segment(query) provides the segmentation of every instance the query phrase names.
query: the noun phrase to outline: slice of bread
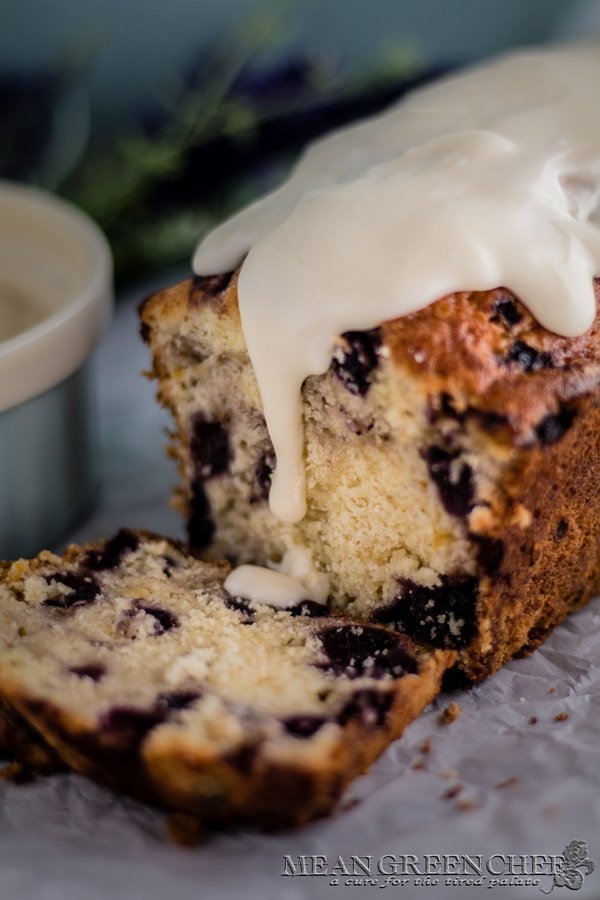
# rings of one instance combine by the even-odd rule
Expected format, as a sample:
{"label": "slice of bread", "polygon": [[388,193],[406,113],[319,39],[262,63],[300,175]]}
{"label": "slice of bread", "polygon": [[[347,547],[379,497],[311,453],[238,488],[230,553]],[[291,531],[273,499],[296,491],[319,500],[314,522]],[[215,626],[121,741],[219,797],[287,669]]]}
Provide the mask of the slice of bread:
{"label": "slice of bread", "polygon": [[442,674],[456,657],[451,650],[421,651],[406,636],[330,614],[324,605],[304,599],[287,609],[231,595],[223,585],[230,566],[201,562],[178,544],[150,534],[122,531],[112,540],[85,547],[72,546],[62,558],[45,551],[33,560],[4,564],[0,582],[0,693],[6,721],[16,716],[49,752],[73,769],[99,782],[152,803],[200,814],[209,824],[246,823],[267,828],[297,824],[330,811],[351,778],[363,771],[437,693]]}

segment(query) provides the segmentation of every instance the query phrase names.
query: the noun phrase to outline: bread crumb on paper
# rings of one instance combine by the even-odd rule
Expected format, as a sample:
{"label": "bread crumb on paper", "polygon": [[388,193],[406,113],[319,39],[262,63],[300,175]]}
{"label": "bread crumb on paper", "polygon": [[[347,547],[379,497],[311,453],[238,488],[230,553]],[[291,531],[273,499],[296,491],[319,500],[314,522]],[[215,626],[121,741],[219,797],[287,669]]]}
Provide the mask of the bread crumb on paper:
{"label": "bread crumb on paper", "polygon": [[456,720],[461,715],[462,711],[460,704],[456,702],[452,702],[443,711],[440,716],[440,722],[445,725],[450,724]]}
{"label": "bread crumb on paper", "polygon": [[477,805],[474,800],[467,798],[463,798],[459,797],[455,804],[455,808],[460,811],[473,811],[477,809]]}
{"label": "bread crumb on paper", "polygon": [[519,783],[520,780],[518,776],[510,776],[505,779],[497,783],[495,786],[496,789],[501,789],[506,788]]}
{"label": "bread crumb on paper", "polygon": [[442,799],[451,799],[457,797],[459,793],[461,793],[464,787],[460,784],[455,784],[446,790],[442,795]]}

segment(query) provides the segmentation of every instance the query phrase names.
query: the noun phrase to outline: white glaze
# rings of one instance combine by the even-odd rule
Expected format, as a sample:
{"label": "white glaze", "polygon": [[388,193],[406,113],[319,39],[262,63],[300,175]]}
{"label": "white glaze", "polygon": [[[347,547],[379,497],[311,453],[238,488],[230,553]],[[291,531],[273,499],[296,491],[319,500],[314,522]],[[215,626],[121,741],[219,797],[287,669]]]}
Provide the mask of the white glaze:
{"label": "white glaze", "polygon": [[233,596],[283,609],[287,609],[296,605],[302,600],[313,599],[308,596],[306,587],[298,580],[281,572],[259,566],[243,564],[234,569],[227,577],[224,583],[225,590]]}
{"label": "white glaze", "polygon": [[291,546],[284,554],[279,564],[268,564],[273,569],[299,581],[305,588],[304,596],[320,603],[326,602],[330,592],[329,579],[325,573],[321,572],[316,568],[311,552],[308,548],[300,546]]}
{"label": "white glaze", "polygon": [[589,329],[596,311],[592,279],[600,269],[600,118],[597,113],[597,94],[600,83],[600,43],[576,47],[519,53],[416,92],[383,114],[338,132],[310,147],[283,186],[210,233],[195,252],[194,269],[200,275],[232,270],[248,254],[242,266],[238,288],[242,326],[259,385],[267,424],[277,458],[270,499],[272,512],[286,522],[300,521],[306,511],[300,386],[308,375],[327,371],[336,337],[347,330],[364,329],[416,310],[455,290],[488,290],[503,285],[515,292],[545,328],[571,337]]}

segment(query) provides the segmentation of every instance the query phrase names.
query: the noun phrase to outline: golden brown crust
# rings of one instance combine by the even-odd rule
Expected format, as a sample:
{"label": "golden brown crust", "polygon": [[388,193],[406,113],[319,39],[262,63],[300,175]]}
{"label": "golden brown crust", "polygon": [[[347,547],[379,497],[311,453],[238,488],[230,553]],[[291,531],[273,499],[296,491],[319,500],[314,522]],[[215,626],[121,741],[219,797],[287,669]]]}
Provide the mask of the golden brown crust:
{"label": "golden brown crust", "polygon": [[[412,370],[430,395],[451,395],[457,412],[469,410],[504,418],[514,441],[527,440],[532,428],[547,412],[558,408],[561,403],[596,390],[600,382],[600,316],[596,319],[591,329],[579,337],[569,338],[549,332],[535,320],[524,305],[506,288],[485,292],[457,293],[441,299],[421,311],[383,324],[383,337],[395,364]],[[600,303],[600,278],[595,283],[596,296]]]}
{"label": "golden brown crust", "polygon": [[[597,393],[579,398],[573,408],[575,421],[560,441],[550,446],[538,446],[519,454],[511,473],[502,486],[498,507],[483,524],[479,533],[484,539],[483,570],[479,596],[479,616],[489,623],[487,633],[480,635],[464,656],[463,665],[471,680],[478,680],[495,671],[511,657],[531,652],[569,612],[584,605],[600,591],[600,487],[599,468],[600,398]],[[485,548],[492,548],[492,566],[485,567]],[[523,511],[527,518],[523,523],[517,511]]]}

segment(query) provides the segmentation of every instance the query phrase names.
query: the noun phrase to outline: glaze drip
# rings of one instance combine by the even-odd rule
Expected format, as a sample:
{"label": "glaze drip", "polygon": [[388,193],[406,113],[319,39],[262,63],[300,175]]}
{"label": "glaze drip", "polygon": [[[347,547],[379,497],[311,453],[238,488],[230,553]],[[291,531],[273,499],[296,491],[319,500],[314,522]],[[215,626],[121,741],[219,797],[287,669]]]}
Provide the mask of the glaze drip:
{"label": "glaze drip", "polygon": [[463,290],[486,291],[502,285],[514,292],[546,329],[571,337],[588,330],[596,313],[592,279],[600,270],[600,120],[595,112],[600,72],[600,43],[514,54],[416,92],[383,114],[337,132],[309,147],[285,184],[214,230],[197,248],[193,268],[203,276],[232,270],[244,259],[237,287],[243,330],[260,389],[266,421],[277,459],[270,495],[271,512],[286,522],[298,522],[306,512],[301,395],[301,386],[307,375],[324,373],[329,367],[336,339],[344,332],[368,330],[387,320],[413,312],[450,293]]}

